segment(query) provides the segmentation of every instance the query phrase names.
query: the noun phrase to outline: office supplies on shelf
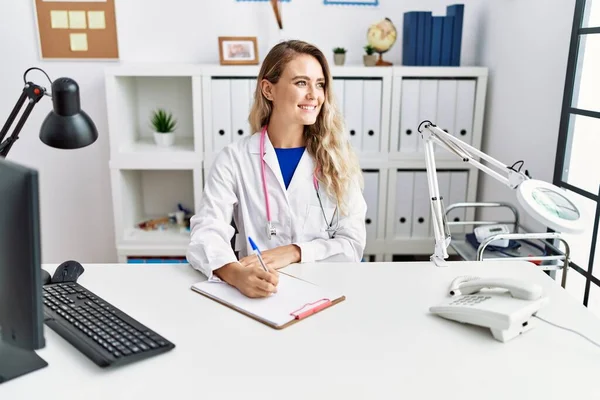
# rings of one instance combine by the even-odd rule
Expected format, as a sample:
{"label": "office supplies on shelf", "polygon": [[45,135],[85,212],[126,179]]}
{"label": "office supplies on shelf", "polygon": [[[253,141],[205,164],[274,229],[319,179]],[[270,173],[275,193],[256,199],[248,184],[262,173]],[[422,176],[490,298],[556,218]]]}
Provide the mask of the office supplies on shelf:
{"label": "office supplies on shelf", "polygon": [[251,238],[252,237],[248,237],[248,239],[252,248],[256,255],[261,265],[265,272],[269,272],[269,271],[265,264],[260,251],[255,243]]}
{"label": "office supplies on shelf", "polygon": [[60,283],[43,285],[45,324],[56,332],[100,367],[107,367],[127,364],[149,358],[166,352],[174,348],[174,344],[79,284],[74,282]]}
{"label": "office supplies on shelf", "polygon": [[291,276],[280,272],[277,292],[265,298],[248,298],[232,286],[224,282],[202,281],[191,286],[192,290],[265,324],[276,329],[283,329],[307,317],[345,300],[345,296],[339,293],[322,288],[312,283]]}
{"label": "office supplies on shelf", "polygon": [[[537,220],[557,232],[549,233],[550,237],[558,240],[562,239],[559,232],[577,233],[584,231],[586,218],[582,209],[576,206],[574,200],[566,191],[546,182],[530,178],[528,174],[514,167],[523,161],[516,162],[510,167],[471,146],[436,126],[431,121],[425,120],[420,123],[418,129],[425,144],[425,154],[430,203],[435,241],[435,249],[431,259],[436,266],[446,266],[445,258],[448,258],[447,248],[450,244],[451,238],[445,213],[443,199],[440,195],[434,153],[434,143],[481,170],[512,189],[516,189],[518,202]],[[476,158],[484,159],[490,166],[484,165]],[[563,270],[563,280],[566,279],[567,269]]]}
{"label": "office supplies on shelf", "polygon": [[[505,234],[510,233],[507,225],[503,224],[498,224],[496,225],[488,225],[476,227],[473,232],[479,243],[481,243],[488,238],[494,235],[499,234]],[[500,239],[494,241],[494,246],[499,247],[505,248],[509,246],[509,239]]]}
{"label": "office supplies on shelf", "polygon": [[[548,301],[540,285],[511,279],[467,277],[459,277],[452,282],[449,292],[452,298],[430,308],[430,312],[451,320],[490,328],[492,334],[495,339],[502,342],[506,342],[534,328],[531,319]],[[485,291],[481,292],[482,289],[492,289]]]}

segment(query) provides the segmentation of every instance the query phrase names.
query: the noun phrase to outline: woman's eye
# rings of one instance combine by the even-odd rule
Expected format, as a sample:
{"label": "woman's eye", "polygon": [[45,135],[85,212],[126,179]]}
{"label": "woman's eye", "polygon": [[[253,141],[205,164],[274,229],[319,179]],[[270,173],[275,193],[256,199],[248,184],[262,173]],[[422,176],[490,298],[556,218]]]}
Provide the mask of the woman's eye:
{"label": "woman's eye", "polygon": [[304,81],[299,81],[298,80],[297,85],[304,86],[306,85],[306,82]]}
{"label": "woman's eye", "polygon": [[318,83],[318,87],[323,88],[325,87],[324,83]]}

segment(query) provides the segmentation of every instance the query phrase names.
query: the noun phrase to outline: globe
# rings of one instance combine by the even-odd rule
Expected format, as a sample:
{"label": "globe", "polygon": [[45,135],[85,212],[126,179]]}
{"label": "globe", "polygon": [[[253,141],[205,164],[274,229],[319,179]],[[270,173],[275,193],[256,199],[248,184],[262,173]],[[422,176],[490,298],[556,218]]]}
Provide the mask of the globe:
{"label": "globe", "polygon": [[384,18],[384,19],[372,25],[368,28],[367,35],[368,44],[372,46],[379,55],[379,59],[376,65],[393,65],[389,62],[383,61],[382,54],[388,51],[395,44],[397,37],[397,31],[392,21],[388,18]]}

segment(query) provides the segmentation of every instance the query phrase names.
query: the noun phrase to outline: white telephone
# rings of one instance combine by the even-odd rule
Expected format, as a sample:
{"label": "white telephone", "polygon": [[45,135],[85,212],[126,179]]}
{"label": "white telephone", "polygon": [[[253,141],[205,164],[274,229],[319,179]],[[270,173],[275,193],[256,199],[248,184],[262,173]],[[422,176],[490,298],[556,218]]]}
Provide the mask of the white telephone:
{"label": "white telephone", "polygon": [[430,308],[431,312],[444,318],[461,322],[490,328],[493,337],[502,342],[506,342],[523,333],[533,328],[534,322],[532,318],[548,301],[540,285],[504,278],[483,278],[466,276],[457,278],[452,282],[449,292],[452,299]]}

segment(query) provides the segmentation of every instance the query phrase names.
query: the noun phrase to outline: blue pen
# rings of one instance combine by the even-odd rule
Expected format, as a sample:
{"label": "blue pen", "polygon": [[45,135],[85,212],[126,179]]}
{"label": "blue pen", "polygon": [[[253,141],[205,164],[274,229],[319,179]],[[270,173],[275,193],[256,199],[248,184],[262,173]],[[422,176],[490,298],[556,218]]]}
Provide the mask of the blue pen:
{"label": "blue pen", "polygon": [[248,237],[248,239],[252,248],[255,252],[261,265],[266,272],[270,272],[269,271],[264,262],[262,258],[260,250],[258,248],[254,242],[251,238],[252,237]]}

